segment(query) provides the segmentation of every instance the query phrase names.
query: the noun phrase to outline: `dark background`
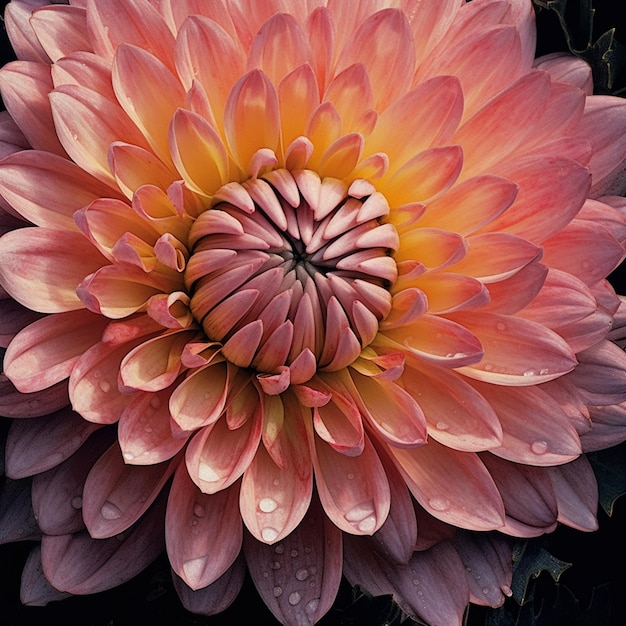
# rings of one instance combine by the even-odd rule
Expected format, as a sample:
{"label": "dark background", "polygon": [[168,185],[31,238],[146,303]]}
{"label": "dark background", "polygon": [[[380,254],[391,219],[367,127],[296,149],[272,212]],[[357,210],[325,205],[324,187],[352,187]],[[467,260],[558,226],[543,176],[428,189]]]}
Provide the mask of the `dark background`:
{"label": "dark background", "polygon": [[[557,558],[573,565],[562,574],[557,585],[546,572],[530,582],[530,600],[521,611],[512,600],[497,612],[473,606],[467,620],[468,626],[621,626],[626,623],[626,497],[615,502],[612,518],[600,511],[600,531],[588,535],[563,527],[550,536],[531,542],[531,549],[544,548]],[[225,625],[240,624],[271,625],[277,623],[257,595],[250,580],[246,579],[243,590],[231,609],[217,616],[209,617],[196,616],[183,609],[171,583],[167,561],[164,555],[134,580],[116,589],[91,596],[77,597],[43,607],[23,607],[19,601],[20,573],[32,544],[24,543],[0,546],[0,623],[8,625],[60,625],[101,626],[135,624]],[[326,626],[380,626],[384,623],[401,623],[387,599],[373,600],[356,593],[344,582],[333,608],[321,623]],[[622,0],[595,0],[594,40],[611,28],[616,28],[616,40],[626,43],[626,18],[620,11]],[[568,49],[556,13],[542,10],[538,17],[538,54]],[[610,277],[619,292],[626,293],[626,272],[623,266]],[[12,59],[4,30],[0,23],[0,51],[2,64]],[[569,0],[567,8],[568,21],[576,27],[577,12],[585,0]],[[626,85],[625,71],[618,71],[612,91],[618,91]],[[626,448],[623,444],[616,456],[626,459]]]}

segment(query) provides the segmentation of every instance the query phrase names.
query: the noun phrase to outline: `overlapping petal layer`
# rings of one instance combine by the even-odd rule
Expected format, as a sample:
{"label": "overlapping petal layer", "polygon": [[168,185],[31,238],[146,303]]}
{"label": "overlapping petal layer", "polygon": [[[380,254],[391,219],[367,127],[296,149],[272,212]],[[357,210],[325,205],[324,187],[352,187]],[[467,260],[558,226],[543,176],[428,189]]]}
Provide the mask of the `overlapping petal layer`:
{"label": "overlapping petal layer", "polygon": [[[10,116],[2,119],[3,158],[0,167],[3,236],[0,240],[1,332],[5,344],[2,413],[17,418],[7,437],[7,474],[17,482],[34,474],[32,500],[44,541],[25,571],[25,597],[42,604],[59,592],[90,593],[120,583],[145,566],[165,544],[182,602],[196,612],[210,614],[225,609],[242,583],[244,560],[269,609],[283,624],[314,624],[332,606],[343,566],[348,579],[376,593],[393,593],[404,611],[434,624],[459,624],[467,602],[498,605],[510,591],[510,549],[502,534],[528,538],[552,530],[558,521],[589,531],[595,526],[596,485],[581,452],[626,440],[626,357],[608,332],[624,307],[604,278],[625,258],[625,203],[611,195],[624,192],[626,104],[616,98],[589,96],[588,73],[579,61],[555,56],[534,62],[534,22],[530,0],[327,1],[70,0],[69,6],[14,0],[6,10],[6,25],[19,60],[0,70],[0,88]],[[33,525],[25,498],[17,524]]]}

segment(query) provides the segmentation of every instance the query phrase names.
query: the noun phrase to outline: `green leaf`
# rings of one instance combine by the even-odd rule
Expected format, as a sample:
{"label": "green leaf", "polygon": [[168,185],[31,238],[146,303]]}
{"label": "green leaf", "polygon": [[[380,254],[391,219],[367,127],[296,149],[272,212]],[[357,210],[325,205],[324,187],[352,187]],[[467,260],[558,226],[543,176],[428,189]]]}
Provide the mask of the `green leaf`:
{"label": "green leaf", "polygon": [[608,516],[612,516],[615,502],[618,498],[626,493],[626,442],[615,447],[586,454],[592,466],[598,483],[600,504]]}
{"label": "green leaf", "polygon": [[560,577],[572,564],[560,560],[552,555],[542,546],[540,541],[535,540],[515,545],[513,553],[513,578],[511,587],[513,597],[521,606],[528,600],[528,587],[531,580],[538,577],[543,571],[547,571],[557,583]]}
{"label": "green leaf", "polygon": [[554,12],[557,16],[565,37],[569,49],[573,54],[582,58],[590,64],[592,70],[595,89],[596,93],[617,93],[616,84],[626,68],[626,48],[615,39],[615,28],[608,30],[593,42],[593,19],[595,11],[592,5],[592,0],[543,0],[532,0],[539,10],[546,10]]}

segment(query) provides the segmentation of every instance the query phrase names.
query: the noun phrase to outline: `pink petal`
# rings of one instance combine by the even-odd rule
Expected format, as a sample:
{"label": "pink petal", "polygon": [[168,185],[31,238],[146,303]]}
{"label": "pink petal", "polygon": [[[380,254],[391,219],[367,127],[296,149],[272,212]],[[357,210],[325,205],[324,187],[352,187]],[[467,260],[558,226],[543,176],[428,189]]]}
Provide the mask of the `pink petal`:
{"label": "pink petal", "polygon": [[395,383],[376,378],[359,375],[353,369],[351,376],[357,392],[354,396],[364,417],[371,427],[390,445],[401,447],[413,447],[425,443],[427,435],[425,419],[419,404],[410,394]]}
{"label": "pink petal", "polygon": [[233,603],[240,592],[245,578],[246,568],[244,559],[241,555],[224,574],[209,586],[195,591],[188,587],[181,578],[172,572],[174,586],[184,607],[193,614],[210,615],[221,613]]}
{"label": "pink petal", "polygon": [[135,45],[149,51],[166,64],[173,59],[174,38],[161,15],[148,0],[134,0],[130,3],[123,0],[113,0],[103,3],[96,0],[87,0],[87,22],[89,37],[95,52],[108,60],[112,60],[119,45],[123,43]]}
{"label": "pink petal", "polygon": [[204,195],[211,196],[227,181],[229,163],[226,150],[220,137],[204,118],[191,112],[179,108],[173,117],[170,129],[170,141],[172,157],[179,172],[190,188]]}
{"label": "pink petal", "polygon": [[626,401],[626,353],[613,343],[609,341],[602,341],[597,344],[577,354],[579,364],[569,377],[581,393],[586,402],[590,404],[603,406],[620,403]]}
{"label": "pink petal", "polygon": [[5,373],[20,391],[27,393],[47,388],[68,377],[77,361],[86,350],[99,341],[105,326],[105,321],[84,310],[47,316],[35,322],[17,334],[7,349],[4,362]]}
{"label": "pink petal", "polygon": [[[492,406],[501,422],[503,431],[502,446],[491,450],[494,454],[515,462],[543,466],[561,464],[576,458],[581,452],[579,437],[569,416],[551,396],[539,386],[529,387],[508,387],[503,390],[494,385],[475,382],[473,384]],[[550,424],[549,430],[545,426],[546,422]]]}
{"label": "pink petal", "polygon": [[606,277],[623,260],[625,252],[623,247],[606,228],[601,225],[584,220],[575,220],[549,239],[543,242],[544,250],[543,260],[547,265],[573,274],[588,285],[592,285]]}
{"label": "pink petal", "polygon": [[341,578],[342,533],[325,516],[319,503],[314,499],[306,516],[293,532],[273,546],[263,543],[246,534],[244,540],[244,552],[251,577],[264,602],[281,623],[309,625],[315,624],[330,608],[335,600]]}
{"label": "pink petal", "polygon": [[488,471],[475,454],[455,451],[432,440],[422,447],[410,449],[389,448],[389,449],[411,492],[421,505],[433,516],[447,523],[472,530],[489,530],[501,527],[504,520],[504,509],[501,497]]}
{"label": "pink petal", "polygon": [[190,479],[184,464],[180,464],[174,478],[169,496],[165,523],[167,552],[172,568],[192,590],[198,590],[212,584],[228,571],[240,552],[242,541],[242,525],[238,502],[238,488],[234,487],[209,495],[202,493]]}
{"label": "pink petal", "polygon": [[13,420],[7,439],[6,450],[6,474],[13,478],[20,478],[42,472],[54,467],[72,455],[98,427],[82,420],[80,416],[73,412],[68,407],[49,415],[31,420]]}
{"label": "pink petal", "polygon": [[93,540],[85,530],[79,533],[56,536],[45,536],[42,542],[42,562],[45,576],[55,588],[74,594],[86,594],[99,592],[119,585],[135,576],[151,563],[162,551],[164,543],[164,527],[165,497],[161,496],[153,506],[143,517],[140,522],[127,531],[111,538],[100,540]]}
{"label": "pink petal", "polygon": [[276,86],[288,74],[297,67],[309,62],[311,54],[303,32],[298,23],[292,16],[284,13],[280,13],[271,17],[260,29],[251,43],[248,55],[248,67],[261,69]]}
{"label": "pink petal", "polygon": [[453,231],[464,235],[469,234],[488,224],[509,208],[516,198],[518,191],[516,183],[505,178],[488,175],[484,175],[471,178],[451,188],[446,194],[429,202],[426,212],[418,221],[420,227],[440,228]]}
{"label": "pink petal", "polygon": [[598,485],[592,468],[585,456],[581,456],[571,463],[547,469],[557,498],[558,514],[558,521],[581,531],[593,531],[598,529],[597,511],[598,507]]}
{"label": "pink petal", "polygon": [[238,80],[229,95],[224,114],[224,123],[227,142],[235,160],[241,169],[245,171],[252,156],[258,149],[267,148],[276,151],[279,138],[279,121],[278,100],[274,87],[266,75],[258,70],[253,70]]}
{"label": "pink petal", "polygon": [[72,6],[48,6],[33,12],[30,23],[39,41],[49,57],[54,62],[76,51],[82,50],[91,51],[91,45],[86,33],[86,10]]}
{"label": "pink petal", "polygon": [[163,462],[171,458],[180,451],[187,441],[186,437],[173,434],[174,426],[168,406],[168,402],[172,389],[154,393],[149,392],[136,395],[123,411],[120,417],[118,428],[118,440],[126,463],[137,465],[150,465]]}
{"label": "pink petal", "polygon": [[46,535],[60,535],[82,531],[85,527],[82,515],[83,489],[88,472],[98,459],[113,442],[115,434],[105,429],[90,438],[71,456],[61,463],[45,472],[37,474],[33,480],[32,494],[33,506],[40,527]]}
{"label": "pink petal", "polygon": [[33,2],[17,2],[7,4],[5,9],[4,20],[7,32],[11,41],[11,45],[19,59],[29,61],[34,61],[40,63],[47,64],[51,61],[43,49],[32,28],[29,22],[33,9],[48,3],[44,0]]}
{"label": "pink petal", "polygon": [[51,67],[52,79],[55,87],[66,84],[87,86],[91,89],[105,96],[114,103],[116,99],[111,82],[111,71],[110,64],[94,53],[82,51],[74,52],[69,56],[58,59]]}
{"label": "pink petal", "polygon": [[186,450],[185,459],[188,472],[192,479],[204,493],[213,494],[225,489],[234,483],[247,469],[253,461],[257,452],[261,435],[261,417],[257,414],[237,429],[229,429],[226,419],[220,419],[215,423],[204,428],[192,438]]}
{"label": "pink petal", "polygon": [[339,56],[336,70],[337,74],[354,63],[364,63],[374,89],[374,105],[379,110],[383,110],[408,89],[414,70],[413,38],[406,18],[402,11],[391,9],[383,9],[365,20],[351,37],[349,43]]}
{"label": "pink petal", "polygon": [[[89,472],[84,486],[82,507],[85,524],[92,538],[99,539],[112,537],[126,530],[144,514],[158,496],[181,460],[177,458],[169,463],[147,466],[125,465],[118,443],[114,443],[98,460]],[[142,494],[139,499],[136,494]]]}
{"label": "pink petal", "polygon": [[548,532],[555,527],[557,516],[557,502],[554,490],[547,471],[543,468],[507,461],[491,454],[485,453],[481,458],[489,471],[502,496],[509,526],[506,531],[514,536],[527,537],[535,536]]}
{"label": "pink petal", "polygon": [[44,606],[53,601],[61,600],[70,596],[70,594],[58,591],[48,582],[43,573],[43,569],[41,561],[41,547],[38,545],[33,548],[29,554],[23,569],[20,590],[20,599],[22,603],[27,606]]}
{"label": "pink petal", "polygon": [[446,369],[433,367],[427,363],[423,363],[418,359],[411,359],[406,366],[404,380],[405,387],[419,405],[424,413],[430,436],[442,444],[457,450],[468,451],[479,451],[498,446],[501,442],[502,430],[497,416],[488,402],[458,375]]}
{"label": "pink petal", "polygon": [[[184,90],[178,79],[154,56],[143,49],[134,46],[122,44],[116,50],[112,74],[113,87],[119,103],[140,130],[156,154],[164,163],[169,164],[170,158],[168,143],[168,135],[169,123],[175,111],[184,104]],[[118,137],[128,142],[127,137]]]}
{"label": "pink petal", "polygon": [[[461,312],[457,320],[479,339],[484,351],[482,360],[460,370],[464,375],[480,380],[500,384],[526,386],[554,379],[572,370],[577,363],[573,353],[567,344],[559,335],[539,324],[516,317],[489,313]],[[451,318],[456,319],[453,313]]]}
{"label": "pink petal", "polygon": [[53,229],[76,230],[73,218],[74,213],[98,197],[115,197],[115,192],[82,170],[69,160],[50,153],[32,150],[14,153],[3,160],[0,166],[0,190],[4,198],[25,218],[37,225]]}
{"label": "pink petal", "polygon": [[616,445],[626,440],[626,404],[596,407],[592,407],[590,411],[593,426],[589,432],[581,436],[581,441],[584,452],[588,452],[602,449]]}
{"label": "pink petal", "polygon": [[[367,139],[366,148],[368,154],[376,152],[390,152],[392,172],[396,170],[417,154],[429,148],[449,142],[460,121],[463,108],[463,95],[458,80],[451,76],[439,76],[423,83],[394,102],[380,116],[375,128]],[[388,146],[393,146],[391,152]]]}
{"label": "pink petal", "polygon": [[183,430],[194,430],[203,426],[216,422],[222,414],[226,405],[229,385],[229,372],[224,362],[209,363],[205,368],[200,368],[189,374],[185,380],[178,385],[170,400],[169,407],[173,418]]}
{"label": "pink petal", "polygon": [[31,503],[31,479],[13,480],[6,477],[0,487],[0,544],[11,543],[26,540],[38,540],[42,536],[34,515]]}
{"label": "pink petal", "polygon": [[120,140],[146,148],[147,144],[141,132],[118,105],[102,95],[86,87],[73,85],[62,85],[49,94],[55,128],[61,142],[74,162],[91,175],[108,185],[116,185],[108,163],[108,151],[111,144]]}
{"label": "pink petal", "polygon": [[345,536],[344,573],[350,584],[363,586],[366,590],[375,595],[392,594],[402,610],[414,619],[422,619],[433,626],[461,626],[463,614],[469,599],[469,590],[464,566],[455,549],[446,541],[438,543],[426,551],[415,552],[407,564],[390,564],[382,557],[362,543],[362,538]]}
{"label": "pink petal", "polygon": [[40,228],[25,228],[7,233],[0,242],[0,276],[3,286],[17,301],[33,310],[46,313],[56,313],[84,308],[76,293],[76,289],[83,277],[101,266],[106,261],[80,233]]}
{"label": "pink petal", "polygon": [[465,567],[470,590],[470,598],[472,603],[494,607],[500,606],[505,602],[505,597],[511,595],[512,569],[513,560],[511,547],[505,538],[495,534],[475,534],[464,532],[458,532],[452,542]]}
{"label": "pink petal", "polygon": [[4,66],[0,72],[0,83],[3,101],[11,116],[17,123],[30,145],[35,149],[54,153],[61,156],[66,155],[55,132],[48,95],[53,88],[49,66],[38,63],[23,61],[15,61]]}
{"label": "pink petal", "polygon": [[[535,155],[522,158],[500,167],[498,173],[507,177],[519,185],[519,192],[513,204],[503,214],[487,225],[484,230],[494,232],[502,231],[515,234],[535,243],[540,243],[563,228],[575,217],[586,198],[589,190],[590,178],[588,169],[573,160],[557,156],[540,158]],[[540,227],[536,215],[545,215]]]}
{"label": "pink petal", "polygon": [[340,454],[316,437],[311,447],[318,493],[326,514],[342,530],[348,533],[362,535],[371,535],[382,526],[389,512],[390,502],[390,493],[388,481],[382,464],[370,440],[366,437],[364,450],[359,456],[351,457]]}
{"label": "pink petal", "polygon": [[0,415],[4,417],[19,418],[38,417],[52,413],[68,405],[67,385],[63,382],[57,384],[37,392],[29,393],[19,393],[3,372],[0,376]]}
{"label": "pink petal", "polygon": [[583,91],[588,96],[592,95],[593,91],[593,79],[590,65],[585,61],[566,52],[555,52],[537,58],[534,63],[535,68],[549,72],[554,81],[564,82],[574,85]]}
{"label": "pink petal", "polygon": [[464,153],[459,145],[430,148],[416,155],[401,167],[385,182],[379,185],[379,189],[385,196],[391,206],[398,206],[411,202],[424,202],[444,192],[453,185],[461,172],[463,165]]}
{"label": "pink petal", "polygon": [[373,96],[369,79],[365,66],[359,63],[352,65],[334,77],[324,95],[324,100],[331,101],[342,119],[344,133],[358,132],[367,136],[371,130],[369,121],[372,117]]}

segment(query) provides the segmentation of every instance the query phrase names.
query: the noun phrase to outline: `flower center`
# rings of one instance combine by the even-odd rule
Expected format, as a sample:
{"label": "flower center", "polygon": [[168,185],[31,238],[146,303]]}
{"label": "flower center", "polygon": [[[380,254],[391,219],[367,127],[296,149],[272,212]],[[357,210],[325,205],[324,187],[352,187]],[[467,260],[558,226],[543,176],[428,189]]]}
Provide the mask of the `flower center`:
{"label": "flower center", "polygon": [[397,277],[396,263],[390,255],[398,246],[398,236],[394,227],[381,221],[390,210],[384,197],[365,181],[356,181],[349,186],[337,179],[321,179],[311,171],[275,170],[263,177],[226,185],[215,196],[213,206],[198,217],[190,231],[191,257],[185,271],[185,282],[191,296],[190,309],[210,340],[221,343],[223,356],[240,367],[250,367],[262,374],[280,374],[288,367],[292,383],[306,381],[318,370],[334,371],[349,365],[376,336],[379,322],[390,312],[391,303],[390,286]]}

